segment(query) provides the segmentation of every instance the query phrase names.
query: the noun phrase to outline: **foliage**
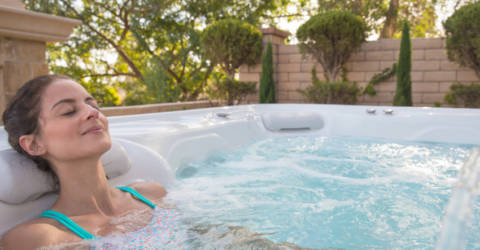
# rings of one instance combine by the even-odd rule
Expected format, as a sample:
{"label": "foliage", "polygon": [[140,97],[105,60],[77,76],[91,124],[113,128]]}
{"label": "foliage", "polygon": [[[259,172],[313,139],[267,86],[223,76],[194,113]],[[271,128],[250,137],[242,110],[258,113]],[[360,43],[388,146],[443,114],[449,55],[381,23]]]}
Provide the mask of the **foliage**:
{"label": "foliage", "polygon": [[208,26],[204,31],[202,35],[201,40],[203,46],[207,57],[211,60],[214,65],[218,64],[227,74],[229,78],[233,79],[236,70],[243,64],[251,65],[256,64],[262,52],[262,33],[251,24],[235,19],[224,19]]}
{"label": "foliage", "polygon": [[[67,42],[47,45],[47,58],[51,72],[67,75],[75,79],[84,85],[91,85],[95,87],[89,89],[94,97],[101,100],[102,96],[95,93],[102,93],[107,91],[114,92],[122,87],[124,82],[141,83],[143,79],[143,73],[145,62],[145,54],[136,50],[135,40],[129,31],[128,19],[132,13],[126,10],[130,10],[130,1],[115,1],[108,4],[96,1],[54,0],[24,0],[27,9],[44,12],[55,15],[73,18],[82,21],[82,25],[77,26]],[[104,101],[103,103],[113,103]]]}
{"label": "foliage", "polygon": [[409,33],[409,27],[408,22],[405,21],[403,27],[401,44],[400,48],[399,59],[396,74],[397,72],[397,84],[396,91],[393,104],[395,106],[412,106],[411,80],[410,71],[411,73],[411,43]]}
{"label": "foliage", "polygon": [[300,93],[307,98],[307,100],[314,103],[335,104],[354,104],[357,102],[357,98],[361,91],[361,90],[355,83],[351,83],[346,81],[336,82],[329,82],[321,81],[317,78],[315,69],[312,69],[312,79],[313,83],[304,90],[296,90]]}
{"label": "foliage", "polygon": [[[263,1],[251,0],[240,1],[228,0],[147,0],[137,1],[125,0],[111,1],[89,0],[23,0],[27,9],[82,20],[82,25],[77,26],[67,42],[47,46],[48,63],[52,72],[68,75],[81,82],[94,81],[97,88],[105,88],[101,92],[118,90],[126,93],[125,103],[147,103],[164,100],[195,100],[201,95],[215,68],[205,57],[201,47],[200,39],[201,29],[211,23],[228,17],[241,19],[256,25],[266,20],[271,20],[275,14],[283,11],[290,1],[286,0],[267,0]],[[153,87],[153,82],[147,79],[152,75],[162,78],[162,87]],[[171,89],[171,95],[160,97],[164,94],[162,89]],[[106,100],[102,103],[117,103],[119,102]]]}
{"label": "foliage", "polygon": [[306,22],[299,27],[296,34],[299,41],[298,47],[303,55],[310,54],[321,64],[326,75],[327,81],[334,82],[337,78],[338,73],[354,51],[359,48],[361,44],[365,41],[367,27],[360,17],[354,15],[346,11],[330,11],[312,17]]}
{"label": "foliage", "polygon": [[472,83],[469,85],[464,85],[460,83],[455,83],[450,86],[450,91],[445,95],[444,99],[448,104],[458,106],[456,107],[476,108],[480,108],[480,84]]}
{"label": "foliage", "polygon": [[236,102],[237,104],[242,102],[248,95],[256,93],[256,82],[248,82],[238,81],[225,76],[220,74],[215,76],[212,84],[208,86],[207,90],[207,94],[210,99],[214,99],[227,100],[228,105],[232,105]]}
{"label": "foliage", "polygon": [[251,65],[256,64],[262,52],[262,33],[251,24],[235,19],[224,19],[208,26],[202,33],[201,40],[205,53],[206,57],[210,59],[213,65],[219,65],[226,73],[229,79],[221,80],[217,86],[217,91],[220,95],[227,94],[227,105],[233,105],[235,99],[241,98],[245,93],[251,92],[250,85],[252,84],[237,82],[234,78],[235,73],[240,66],[244,64]]}
{"label": "foliage", "polygon": [[121,102],[120,96],[114,87],[104,84],[96,79],[89,80],[82,79],[77,81],[96,99],[99,105],[104,107],[109,106],[118,106]]}
{"label": "foliage", "polygon": [[270,41],[267,46],[267,49],[263,57],[262,62],[262,71],[260,81],[260,88],[259,86],[260,94],[259,92],[260,103],[275,103],[275,83],[273,77],[274,72],[273,69],[273,64],[272,45]]}
{"label": "foliage", "polygon": [[411,25],[413,37],[429,37],[438,36],[438,31],[435,26],[435,22],[437,18],[436,9],[442,5],[445,0],[438,0],[434,1],[426,0],[339,0],[317,0],[318,6],[318,11],[322,13],[333,10],[341,10],[350,11],[354,14],[360,16],[367,23],[369,27],[374,33],[379,34],[381,38],[399,38],[401,33],[402,26],[401,22],[397,22],[397,20],[408,20]]}
{"label": "foliage", "polygon": [[449,60],[456,62],[463,66],[469,67],[473,69],[478,77],[480,78],[480,18],[479,20],[480,12],[480,2],[476,2],[471,4],[466,5],[455,11],[453,15],[448,18],[444,24],[445,32],[446,30],[446,47]]}
{"label": "foliage", "polygon": [[156,103],[175,102],[180,99],[181,90],[176,82],[164,72],[164,68],[158,64],[156,64],[149,70],[145,73],[145,77],[144,84],[139,86],[134,84],[125,84],[124,87],[127,91],[126,90],[127,94],[123,102],[126,105],[130,105],[149,104]]}
{"label": "foliage", "polygon": [[389,79],[395,75],[396,73],[397,64],[395,63],[390,67],[385,68],[383,71],[374,75],[373,76],[365,88],[363,92],[363,94],[368,94],[368,95],[372,96],[376,95],[376,91],[374,88],[374,86]]}

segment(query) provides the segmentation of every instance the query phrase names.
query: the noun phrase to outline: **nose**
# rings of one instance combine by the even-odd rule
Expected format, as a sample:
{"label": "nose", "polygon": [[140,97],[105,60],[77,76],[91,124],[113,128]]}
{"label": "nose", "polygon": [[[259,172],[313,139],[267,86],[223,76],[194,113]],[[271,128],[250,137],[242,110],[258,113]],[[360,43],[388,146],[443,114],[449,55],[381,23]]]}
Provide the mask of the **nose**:
{"label": "nose", "polygon": [[98,119],[99,117],[99,113],[101,112],[95,108],[87,104],[86,103],[87,108],[86,106],[87,112],[87,120],[92,119]]}

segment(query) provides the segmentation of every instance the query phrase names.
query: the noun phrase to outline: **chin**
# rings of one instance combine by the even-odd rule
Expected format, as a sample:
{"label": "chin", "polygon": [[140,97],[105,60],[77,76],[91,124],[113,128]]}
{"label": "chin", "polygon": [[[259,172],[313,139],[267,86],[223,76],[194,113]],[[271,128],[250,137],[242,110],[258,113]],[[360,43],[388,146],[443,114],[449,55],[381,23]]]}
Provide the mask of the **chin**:
{"label": "chin", "polygon": [[96,140],[93,142],[89,142],[87,148],[87,154],[96,155],[101,155],[108,151],[110,149],[112,144],[109,136],[105,137],[100,140]]}
{"label": "chin", "polygon": [[99,153],[101,153],[102,154],[106,152],[110,149],[112,144],[111,141],[110,137],[108,135],[108,138],[107,138],[100,143],[99,148]]}

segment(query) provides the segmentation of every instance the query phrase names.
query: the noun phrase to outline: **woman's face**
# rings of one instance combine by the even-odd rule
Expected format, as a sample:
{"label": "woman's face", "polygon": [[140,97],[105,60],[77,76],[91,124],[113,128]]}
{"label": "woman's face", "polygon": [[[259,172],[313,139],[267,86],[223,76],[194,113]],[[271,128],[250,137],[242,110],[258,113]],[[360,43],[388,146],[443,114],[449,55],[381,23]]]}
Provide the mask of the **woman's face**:
{"label": "woman's face", "polygon": [[45,90],[41,98],[41,109],[39,117],[39,132],[36,139],[45,151],[43,156],[48,160],[58,160],[63,161],[84,159],[94,156],[99,156],[108,150],[111,145],[107,119],[99,110],[96,102],[81,85],[66,79],[59,79],[51,83]]}

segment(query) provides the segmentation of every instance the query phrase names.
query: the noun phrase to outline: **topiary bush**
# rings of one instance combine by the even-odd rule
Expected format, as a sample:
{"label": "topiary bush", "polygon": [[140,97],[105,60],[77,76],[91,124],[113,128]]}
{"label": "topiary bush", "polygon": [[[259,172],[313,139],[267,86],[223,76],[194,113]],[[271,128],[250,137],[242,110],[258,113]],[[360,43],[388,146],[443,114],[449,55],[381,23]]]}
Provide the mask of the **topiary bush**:
{"label": "topiary bush", "polygon": [[212,62],[212,63],[220,65],[227,74],[232,79],[237,69],[244,64],[251,65],[256,64],[261,56],[263,47],[262,42],[262,33],[254,26],[246,22],[234,19],[226,19],[215,22],[207,27],[202,34],[201,39],[202,44],[207,56]]}
{"label": "topiary bush", "polygon": [[399,55],[399,59],[397,64],[396,73],[397,79],[396,92],[394,97],[393,106],[412,106],[411,79],[411,42],[409,32],[409,26],[407,20],[403,24],[401,43]]}
{"label": "topiary bush", "polygon": [[275,103],[275,85],[273,77],[273,64],[272,45],[270,41],[267,46],[267,49],[263,57],[262,62],[262,71],[260,80],[259,95],[259,103]]}
{"label": "topiary bush", "polygon": [[320,81],[317,77],[315,69],[313,69],[312,74],[313,84],[309,86],[304,90],[296,90],[300,93],[305,97],[306,97],[309,102],[327,104],[356,104],[357,98],[360,94],[361,90],[355,83],[351,83],[347,81],[333,82]]}
{"label": "topiary bush", "polygon": [[480,6],[480,2],[477,2],[465,5],[459,9],[443,23],[446,35],[446,44],[447,54],[450,61],[456,62],[465,67],[469,67],[474,70],[477,76],[480,80]]}
{"label": "topiary bush", "polygon": [[[225,20],[218,21],[208,26],[201,35],[201,42],[207,56],[214,65],[220,65],[230,79],[230,83],[235,82],[234,77],[235,73],[240,66],[244,64],[251,65],[256,64],[261,56],[262,52],[262,33],[251,24],[235,19],[223,19]],[[233,105],[234,100],[231,94],[227,100],[228,105]],[[232,93],[237,90],[228,90]],[[225,86],[233,86],[229,84],[225,84]]]}
{"label": "topiary bush", "polygon": [[448,104],[453,105],[457,107],[476,108],[480,108],[480,85],[475,83],[471,83],[470,85],[464,85],[460,83],[455,83],[450,86],[450,91],[445,95],[444,99]]}
{"label": "topiary bush", "polygon": [[296,35],[299,41],[298,47],[303,55],[310,54],[321,64],[328,82],[336,82],[337,76],[342,68],[353,52],[357,50],[365,41],[366,37],[367,27],[364,21],[359,17],[347,11],[331,11],[319,14],[312,17],[298,28]]}

